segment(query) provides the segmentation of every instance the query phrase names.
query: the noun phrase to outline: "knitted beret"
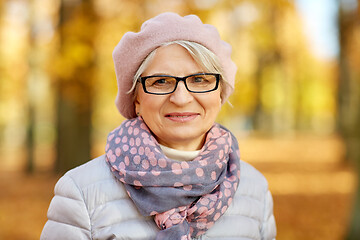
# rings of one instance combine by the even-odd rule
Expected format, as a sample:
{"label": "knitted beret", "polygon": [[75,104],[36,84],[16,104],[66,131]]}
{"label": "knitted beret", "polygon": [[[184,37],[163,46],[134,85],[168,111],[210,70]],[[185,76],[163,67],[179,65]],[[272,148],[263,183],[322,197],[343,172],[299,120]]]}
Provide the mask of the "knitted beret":
{"label": "knitted beret", "polygon": [[179,40],[185,40],[195,42],[204,46],[213,52],[220,59],[220,63],[224,72],[224,77],[229,84],[224,84],[222,103],[224,103],[233,91],[236,72],[237,68],[235,64],[231,59],[231,46],[227,43],[221,40],[220,36],[217,30],[214,26],[207,24],[203,24],[201,20],[195,15],[190,15],[182,17],[176,13],[163,13],[143,23],[139,32],[126,32],[113,51],[113,57],[118,88],[117,96],[115,102],[120,113],[127,119],[136,117],[135,106],[133,101],[134,93],[129,94],[127,93],[132,87],[134,76],[143,61],[149,53],[160,46],[164,43]]}

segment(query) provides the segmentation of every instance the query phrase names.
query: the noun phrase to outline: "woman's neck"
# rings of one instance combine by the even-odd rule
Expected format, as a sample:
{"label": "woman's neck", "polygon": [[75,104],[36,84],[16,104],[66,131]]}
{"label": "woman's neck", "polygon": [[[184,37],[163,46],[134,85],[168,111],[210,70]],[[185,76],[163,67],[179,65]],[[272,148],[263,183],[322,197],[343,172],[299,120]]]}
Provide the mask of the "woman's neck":
{"label": "woman's neck", "polygon": [[169,148],[174,149],[181,151],[196,151],[201,149],[204,144],[206,135],[205,135],[195,139],[194,139],[190,141],[179,141],[177,138],[177,141],[164,141],[161,139],[155,136],[155,137],[160,145],[165,146]]}
{"label": "woman's neck", "polygon": [[169,158],[174,160],[183,161],[190,161],[197,157],[200,151],[200,150],[191,151],[187,151],[170,148],[166,146],[162,145],[160,145],[161,148],[164,154]]}

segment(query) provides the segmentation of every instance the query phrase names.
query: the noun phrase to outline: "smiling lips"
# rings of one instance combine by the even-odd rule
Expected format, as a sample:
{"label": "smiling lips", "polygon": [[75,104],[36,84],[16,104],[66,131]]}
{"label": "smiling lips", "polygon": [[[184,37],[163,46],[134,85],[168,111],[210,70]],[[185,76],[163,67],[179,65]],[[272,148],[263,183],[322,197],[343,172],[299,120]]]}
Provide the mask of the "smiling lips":
{"label": "smiling lips", "polygon": [[198,115],[199,117],[199,113],[189,112],[180,112],[182,113],[177,112],[173,112],[165,115],[165,118],[175,122],[178,122],[183,123],[188,122],[194,120]]}

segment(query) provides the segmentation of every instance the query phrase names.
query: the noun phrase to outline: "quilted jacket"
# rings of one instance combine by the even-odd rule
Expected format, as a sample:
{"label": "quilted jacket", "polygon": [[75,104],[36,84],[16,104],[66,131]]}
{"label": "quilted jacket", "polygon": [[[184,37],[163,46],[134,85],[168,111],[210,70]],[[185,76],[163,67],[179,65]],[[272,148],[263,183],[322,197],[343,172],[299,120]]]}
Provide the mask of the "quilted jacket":
{"label": "quilted jacket", "polygon": [[[117,239],[140,240],[147,240],[154,239],[158,229],[151,217],[145,217],[140,214],[125,190],[124,185],[113,176],[107,164],[103,155],[66,173],[57,183],[55,187],[55,195],[52,200],[47,214],[48,218],[41,235],[41,240],[51,239],[72,240],[92,239],[103,240]],[[276,233],[275,220],[273,214],[273,200],[266,180],[261,173],[246,162],[241,161],[240,169],[241,177],[238,189],[230,206],[223,216],[217,220],[213,227],[197,239],[226,240],[275,239]]]}

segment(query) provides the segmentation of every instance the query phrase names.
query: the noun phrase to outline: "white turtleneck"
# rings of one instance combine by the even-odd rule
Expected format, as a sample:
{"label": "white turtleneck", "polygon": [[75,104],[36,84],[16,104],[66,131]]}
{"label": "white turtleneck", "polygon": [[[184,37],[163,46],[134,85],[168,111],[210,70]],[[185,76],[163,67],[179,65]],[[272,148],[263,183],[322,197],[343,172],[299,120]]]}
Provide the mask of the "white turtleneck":
{"label": "white turtleneck", "polygon": [[179,150],[171,148],[165,146],[160,144],[160,146],[164,154],[169,158],[174,160],[183,161],[190,161],[197,157],[200,152],[200,150],[192,151],[187,151]]}

